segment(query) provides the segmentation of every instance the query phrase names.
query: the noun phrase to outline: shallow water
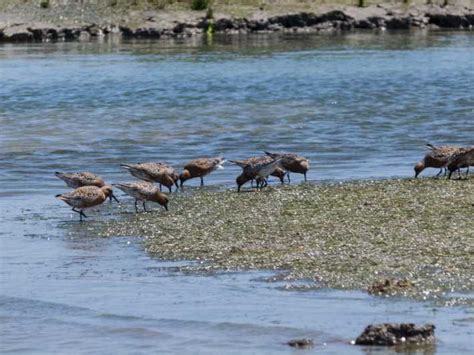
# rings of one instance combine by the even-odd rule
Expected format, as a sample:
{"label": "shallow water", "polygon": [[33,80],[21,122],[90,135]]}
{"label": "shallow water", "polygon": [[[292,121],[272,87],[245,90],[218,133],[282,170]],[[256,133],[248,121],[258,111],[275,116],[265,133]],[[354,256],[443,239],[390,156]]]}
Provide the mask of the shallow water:
{"label": "shallow water", "polygon": [[[424,155],[423,143],[473,145],[474,124],[472,84],[474,80],[474,35],[466,32],[404,33],[353,33],[345,35],[298,35],[219,37],[210,40],[39,44],[0,44],[0,281],[0,351],[22,353],[85,352],[169,352],[218,353],[293,352],[284,343],[294,337],[311,337],[316,341],[315,352],[365,353],[370,351],[348,345],[369,323],[390,321],[431,322],[437,326],[438,345],[427,353],[468,353],[472,346],[473,310],[463,307],[440,307],[430,302],[377,298],[358,291],[310,290],[285,290],[290,281],[271,283],[264,281],[272,272],[201,275],[181,273],[182,262],[165,262],[148,257],[138,239],[98,238],[52,195],[68,190],[51,174],[55,171],[93,170],[112,182],[132,180],[118,167],[119,163],[162,159],[179,167],[189,158],[222,154],[229,159],[261,154],[262,149],[299,152],[312,160],[309,180],[337,180],[411,175],[414,162]],[[232,187],[239,169],[229,165],[205,180],[222,188]],[[108,204],[90,213],[92,218],[121,218],[115,205]]]}

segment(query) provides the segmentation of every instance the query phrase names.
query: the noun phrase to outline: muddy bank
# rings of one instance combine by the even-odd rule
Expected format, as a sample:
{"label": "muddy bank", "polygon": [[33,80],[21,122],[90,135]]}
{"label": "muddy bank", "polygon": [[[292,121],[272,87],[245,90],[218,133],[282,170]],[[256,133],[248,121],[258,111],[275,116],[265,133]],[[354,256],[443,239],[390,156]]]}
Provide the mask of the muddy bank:
{"label": "muddy bank", "polygon": [[259,269],[290,270],[286,278],[312,280],[317,287],[366,289],[375,282],[388,278],[409,280],[411,287],[394,289],[396,294],[420,297],[443,297],[453,291],[472,291],[474,287],[471,266],[474,260],[472,249],[474,234],[473,204],[474,180],[452,181],[429,179],[413,180],[408,179],[323,185],[275,186],[259,192],[237,193],[233,191],[172,194],[169,213],[157,211],[146,214],[129,214],[126,221],[121,220],[98,225],[98,234],[105,236],[144,236],[148,252],[165,259],[185,259],[198,261],[193,271]]}
{"label": "muddy bank", "polygon": [[455,5],[442,6],[434,4],[430,5],[412,5],[377,4],[366,7],[342,6],[324,6],[307,11],[282,13],[260,10],[239,16],[218,12],[179,10],[149,10],[121,12],[109,11],[103,8],[86,8],[57,7],[52,9],[9,7],[0,16],[0,41],[20,42],[29,41],[51,41],[80,40],[85,41],[112,35],[130,38],[174,38],[187,37],[209,33],[226,33],[231,34],[269,32],[321,32],[363,30],[406,30],[414,28],[423,29],[472,29],[474,25],[474,9],[467,6]]}

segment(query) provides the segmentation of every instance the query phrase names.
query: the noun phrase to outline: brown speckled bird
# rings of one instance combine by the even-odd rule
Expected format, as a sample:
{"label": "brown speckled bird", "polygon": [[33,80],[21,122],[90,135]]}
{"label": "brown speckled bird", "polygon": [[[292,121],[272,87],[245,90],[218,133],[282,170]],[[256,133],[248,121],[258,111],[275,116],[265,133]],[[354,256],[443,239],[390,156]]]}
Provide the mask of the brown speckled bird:
{"label": "brown speckled bird", "polygon": [[183,172],[179,175],[180,181],[180,186],[183,186],[183,183],[188,180],[194,178],[199,177],[201,181],[201,187],[204,183],[203,177],[209,174],[217,169],[223,169],[222,163],[223,164],[225,163],[225,159],[221,157],[215,157],[213,158],[202,158],[189,161],[184,167]]}
{"label": "brown speckled bird", "polygon": [[287,177],[288,175],[288,182],[290,182],[290,176],[289,172],[291,172],[303,174],[304,178],[304,181],[307,181],[307,173],[309,169],[310,165],[310,160],[302,156],[292,153],[273,153],[266,151],[265,154],[269,156],[273,159],[277,159],[281,158],[281,167],[288,172]]}
{"label": "brown speckled bird", "polygon": [[467,168],[466,175],[467,179],[469,172],[469,167],[474,165],[474,146],[470,146],[472,147],[462,149],[457,153],[456,153],[451,156],[447,165],[447,168],[449,171],[448,179],[450,179],[453,172],[457,170],[458,172],[462,168]]}
{"label": "brown speckled bird", "polygon": [[[253,183],[253,180],[256,180],[257,188],[260,186],[265,184],[265,182],[261,177],[257,177],[255,173],[251,173],[248,169],[245,171],[244,167],[249,164],[260,164],[269,163],[275,160],[267,156],[257,156],[242,160],[235,160],[229,161],[240,166],[243,168],[242,174],[238,176],[236,180],[238,188],[238,191],[240,191],[241,186],[250,181]],[[284,178],[287,173],[281,167],[277,166],[274,171],[269,175],[273,176],[278,177],[281,183],[284,184]]]}
{"label": "brown speckled bird", "polygon": [[102,204],[113,192],[112,187],[106,185],[101,187],[91,186],[83,186],[76,189],[70,192],[60,194],[55,196],[72,207],[72,211],[79,213],[80,217],[80,221],[82,221],[82,217],[87,218],[87,216],[83,213],[84,209],[93,207]]}
{"label": "brown speckled bird", "polygon": [[138,182],[136,183],[119,183],[114,185],[128,195],[135,198],[135,208],[138,213],[138,207],[137,205],[138,201],[142,201],[144,211],[146,211],[146,207],[145,202],[148,201],[155,202],[159,204],[164,207],[167,212],[168,210],[168,197],[160,191],[158,187],[151,183],[145,182]]}
{"label": "brown speckled bird", "polygon": [[281,163],[282,158],[274,160],[272,158],[270,161],[258,160],[247,162],[248,161],[230,160],[230,162],[236,164],[242,168],[242,174],[237,177],[236,181],[238,186],[237,191],[239,192],[242,185],[251,180],[255,179],[257,183],[257,188],[267,186],[267,177],[273,173],[278,169],[281,169],[280,163]]}
{"label": "brown speckled bird", "polygon": [[177,179],[178,181],[178,176],[175,170],[171,167],[163,163],[159,162],[147,162],[149,163],[127,164],[122,164],[121,166],[128,170],[133,176],[145,181],[153,183],[154,182],[158,183],[167,187],[171,193],[172,187],[175,184],[178,189]]}
{"label": "brown speckled bird", "polygon": [[[73,172],[71,173],[55,172],[55,176],[59,178],[65,182],[68,186],[74,189],[84,186],[91,186],[102,187],[106,185],[103,179],[96,174],[89,172]],[[115,201],[119,202],[113,193],[109,195],[110,200],[114,199]]]}
{"label": "brown speckled bird", "polygon": [[436,176],[437,177],[441,174],[446,167],[451,157],[452,156],[462,151],[463,148],[455,146],[435,146],[431,144],[427,144],[426,146],[429,150],[429,152],[425,154],[424,158],[416,164],[414,168],[415,172],[415,179],[425,168],[439,168],[440,170]]}

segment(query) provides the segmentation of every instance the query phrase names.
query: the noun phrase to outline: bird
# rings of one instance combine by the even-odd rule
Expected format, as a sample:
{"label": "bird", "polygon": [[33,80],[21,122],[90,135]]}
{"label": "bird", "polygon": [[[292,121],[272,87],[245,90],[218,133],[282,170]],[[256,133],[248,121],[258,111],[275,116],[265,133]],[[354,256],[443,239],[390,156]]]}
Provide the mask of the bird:
{"label": "bird", "polygon": [[149,163],[127,164],[121,164],[121,166],[128,170],[131,174],[133,176],[145,181],[152,183],[156,182],[167,187],[171,193],[172,191],[172,186],[175,185],[178,189],[177,179],[178,181],[178,176],[176,172],[173,168],[169,166],[164,163],[158,162],[147,162]]}
{"label": "bird", "polygon": [[233,163],[239,166],[243,169],[242,174],[237,177],[236,181],[238,186],[237,191],[239,192],[242,185],[248,181],[255,179],[257,182],[257,188],[267,186],[267,178],[270,174],[274,173],[277,168],[282,169],[280,165],[282,158],[268,161],[248,162],[236,160],[229,160],[229,162]]}
{"label": "bird", "polygon": [[55,197],[63,201],[74,208],[71,210],[79,214],[81,223],[83,221],[82,217],[87,218],[87,216],[83,213],[84,209],[93,207],[102,204],[113,192],[112,187],[108,185],[105,185],[101,187],[91,186],[85,186],[79,187],[72,191],[61,194],[56,195]]}
{"label": "bird", "polygon": [[449,171],[448,179],[450,179],[453,172],[462,168],[467,168],[466,175],[466,179],[469,173],[469,167],[474,165],[474,146],[470,146],[472,147],[462,149],[457,153],[451,156],[447,165],[447,168]]}
{"label": "bird", "polygon": [[310,160],[302,156],[292,153],[273,153],[266,151],[264,153],[274,159],[282,158],[281,167],[287,171],[288,181],[289,182],[291,181],[289,172],[299,173],[304,175],[304,181],[307,182],[307,173],[309,169],[310,165]]}
{"label": "bird", "polygon": [[148,201],[155,202],[159,204],[164,207],[167,212],[168,210],[168,197],[163,193],[154,184],[147,182],[138,182],[134,183],[118,183],[113,185],[127,194],[135,198],[135,209],[138,213],[138,207],[137,205],[138,201],[142,201],[144,211],[147,212],[145,202]]}
{"label": "bird", "polygon": [[[239,163],[240,166],[244,166],[251,163],[251,164],[268,163],[274,160],[268,156],[256,156],[252,157],[242,160],[236,160],[230,161],[235,164]],[[280,167],[276,167],[276,168],[270,175],[278,178],[283,185],[284,182],[284,177],[286,176],[287,172]],[[237,183],[238,187],[242,185],[249,181],[251,181],[252,184],[255,177],[248,174],[242,173],[238,179],[241,184]],[[257,187],[263,182],[261,178],[257,178]]]}
{"label": "bird", "polygon": [[440,170],[436,176],[437,178],[443,171],[444,168],[445,170],[449,161],[450,157],[459,152],[463,148],[455,146],[435,146],[431,144],[426,144],[426,146],[429,150],[425,155],[423,159],[417,163],[414,168],[415,172],[415,179],[425,168],[439,168]]}
{"label": "bird", "polygon": [[179,177],[180,181],[180,186],[182,187],[184,182],[188,180],[193,178],[200,177],[202,187],[204,185],[204,181],[203,177],[209,174],[217,169],[224,169],[223,164],[227,161],[222,157],[214,157],[212,158],[205,158],[195,159],[190,161],[185,165],[183,170]]}
{"label": "bird", "polygon": [[[64,181],[68,187],[75,189],[79,187],[86,186],[91,186],[102,187],[106,185],[104,181],[101,177],[96,174],[89,172],[73,172],[71,173],[55,172],[55,176]],[[119,201],[114,194],[108,195],[111,202],[113,198],[116,202],[120,202]]]}

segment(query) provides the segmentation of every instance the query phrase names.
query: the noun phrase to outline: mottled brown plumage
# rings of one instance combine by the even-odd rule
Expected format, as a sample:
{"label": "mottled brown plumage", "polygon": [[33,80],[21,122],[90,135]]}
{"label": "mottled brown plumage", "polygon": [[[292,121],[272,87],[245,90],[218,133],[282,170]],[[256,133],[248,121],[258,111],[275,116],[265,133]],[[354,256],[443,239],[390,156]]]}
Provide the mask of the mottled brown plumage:
{"label": "mottled brown plumage", "polygon": [[280,164],[282,159],[261,159],[258,157],[245,160],[230,160],[230,162],[236,164],[242,168],[242,174],[237,177],[236,181],[238,186],[237,190],[240,191],[241,186],[247,182],[255,179],[257,183],[257,188],[267,186],[267,176],[274,174],[278,168],[282,171]]}
{"label": "mottled brown plumage", "polygon": [[73,211],[80,214],[80,219],[82,222],[82,217],[88,217],[84,214],[83,210],[89,208],[102,204],[113,192],[112,187],[106,185],[102,187],[90,186],[86,186],[80,187],[70,192],[60,194],[55,196],[72,207],[73,207]]}
{"label": "mottled brown plumage", "polygon": [[467,178],[469,171],[469,167],[474,165],[474,146],[470,146],[472,147],[466,148],[451,156],[447,165],[449,172],[448,178],[451,178],[452,172],[453,172],[462,168],[467,168],[466,177]]}
{"label": "mottled brown plumage", "polygon": [[[307,180],[307,173],[309,169],[310,165],[310,160],[302,156],[292,153],[272,153],[266,151],[265,154],[274,159],[278,159],[281,158],[281,167],[287,171],[296,173],[303,174],[305,182]],[[290,176],[288,173],[288,180],[290,183]]]}
{"label": "mottled brown plumage", "polygon": [[212,158],[202,158],[189,161],[184,167],[183,172],[179,175],[180,180],[180,184],[182,187],[184,182],[190,179],[198,177],[201,179],[201,186],[204,185],[203,177],[209,174],[217,169],[223,169],[222,164],[226,161],[221,157],[216,157]]}
{"label": "mottled brown plumage", "polygon": [[178,176],[174,168],[163,163],[157,162],[147,162],[149,163],[129,164],[122,164],[121,166],[128,170],[131,174],[133,176],[145,181],[153,183],[155,182],[165,186],[171,191],[173,185],[179,186],[177,184]]}
{"label": "mottled brown plumage", "polygon": [[151,183],[145,182],[138,182],[136,183],[125,183],[113,184],[118,188],[127,194],[135,198],[135,208],[138,213],[137,201],[142,201],[144,210],[146,211],[145,201],[155,202],[159,204],[165,208],[165,210],[168,210],[168,197],[160,191],[158,187]]}
{"label": "mottled brown plumage", "polygon": [[55,176],[56,176],[62,180],[70,187],[74,189],[83,186],[92,186],[101,187],[105,185],[104,180],[97,175],[93,173],[87,172],[77,172],[69,173],[55,172]]}
{"label": "mottled brown plumage", "polygon": [[[69,173],[55,172],[55,176],[56,176],[62,180],[70,187],[74,189],[79,187],[86,186],[92,186],[101,187],[105,186],[105,182],[102,178],[95,174],[90,172],[77,172]],[[109,195],[110,200],[114,199],[119,202],[117,198],[116,198],[113,193]]]}
{"label": "mottled brown plumage", "polygon": [[435,176],[438,176],[442,173],[442,169],[447,167],[447,165],[451,157],[456,154],[462,152],[465,148],[454,146],[435,146],[430,144],[426,144],[429,151],[422,160],[417,163],[414,168],[415,172],[415,179],[425,168],[437,168],[441,169],[439,173]]}

